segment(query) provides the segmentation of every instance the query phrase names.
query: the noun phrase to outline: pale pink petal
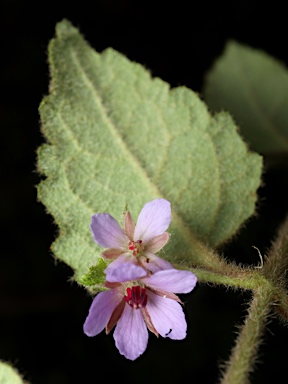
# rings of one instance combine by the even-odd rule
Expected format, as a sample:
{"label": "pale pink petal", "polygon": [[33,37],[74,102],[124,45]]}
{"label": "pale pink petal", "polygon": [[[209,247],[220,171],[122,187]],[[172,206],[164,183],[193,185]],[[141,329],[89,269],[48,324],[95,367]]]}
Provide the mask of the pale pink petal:
{"label": "pale pink petal", "polygon": [[192,272],[183,270],[171,269],[167,269],[169,270],[164,270],[160,271],[149,277],[143,279],[146,285],[150,286],[155,289],[159,288],[160,290],[169,292],[178,293],[187,293],[193,290],[197,282],[197,278]]}
{"label": "pale pink petal", "polygon": [[146,307],[149,314],[152,322],[155,328],[162,337],[168,337],[172,339],[179,340],[186,338],[187,324],[185,318],[184,313],[180,304],[172,299],[166,298],[159,296],[148,290],[147,289],[148,301]]}
{"label": "pale pink petal", "polygon": [[156,253],[162,249],[167,243],[169,240],[170,235],[166,232],[164,232],[164,233],[151,239],[146,245],[145,243],[145,250],[152,253]]}
{"label": "pale pink petal", "polygon": [[114,337],[115,343],[121,355],[124,355],[127,359],[134,360],[138,358],[146,349],[148,341],[148,333],[146,325],[143,319],[141,311],[138,309],[133,309],[127,304],[116,326],[113,337]]}
{"label": "pale pink petal", "polygon": [[174,267],[167,261],[151,253],[146,252],[145,251],[144,256],[142,256],[140,260],[143,267],[150,271],[154,273],[160,271],[160,270],[173,269]]}
{"label": "pale pink petal", "polygon": [[129,238],[131,240],[133,240],[135,227],[135,223],[129,211],[126,211],[125,216],[124,214],[123,224],[124,230],[126,234]]}
{"label": "pale pink petal", "polygon": [[124,251],[120,249],[113,248],[110,248],[106,249],[106,250],[102,252],[102,256],[108,259],[113,259],[119,256],[124,253]]}
{"label": "pale pink petal", "polygon": [[[106,268],[104,272],[106,275],[106,280],[112,283],[115,282],[123,282],[132,280],[136,280],[143,277],[147,275],[147,272],[141,267],[133,262],[131,262],[135,260],[132,258],[127,258],[126,262],[122,260],[124,255],[121,255]],[[119,260],[120,257],[120,262]]]}
{"label": "pale pink petal", "polygon": [[93,237],[96,243],[102,247],[107,248],[117,248],[124,249],[127,244],[129,240],[121,228],[119,224],[110,214],[106,213],[102,213],[93,215],[90,227]]}
{"label": "pale pink petal", "polygon": [[170,225],[171,219],[171,211],[170,202],[164,199],[156,199],[146,204],[145,205],[139,215],[135,229],[134,236],[134,241],[142,240],[144,245],[150,241],[153,238],[164,233]]}
{"label": "pale pink petal", "polygon": [[104,329],[117,305],[118,305],[123,298],[123,295],[120,294],[117,289],[107,291],[103,292],[100,292],[94,299],[89,310],[89,313],[85,321],[84,326],[84,333],[88,336],[94,336],[100,333]]}

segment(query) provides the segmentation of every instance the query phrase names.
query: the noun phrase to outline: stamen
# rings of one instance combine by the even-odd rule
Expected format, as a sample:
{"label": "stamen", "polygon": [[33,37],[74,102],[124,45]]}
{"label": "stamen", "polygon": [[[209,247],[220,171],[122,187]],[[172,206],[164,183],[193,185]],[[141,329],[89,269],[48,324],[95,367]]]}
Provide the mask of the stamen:
{"label": "stamen", "polygon": [[130,289],[129,286],[126,290],[127,296],[125,295],[124,297],[126,302],[134,309],[143,308],[145,307],[147,303],[148,297],[146,293],[146,289],[139,286],[132,286]]}
{"label": "stamen", "polygon": [[138,249],[143,251],[144,249],[143,241],[141,240],[137,240],[136,243],[138,243]]}
{"label": "stamen", "polygon": [[133,256],[137,256],[138,250],[138,248],[135,242],[133,241],[129,241],[128,246],[128,247],[130,251],[131,249]]}
{"label": "stamen", "polygon": [[128,249],[132,251],[133,256],[136,256],[144,250],[143,240],[138,240],[136,241],[129,241],[128,244]]}

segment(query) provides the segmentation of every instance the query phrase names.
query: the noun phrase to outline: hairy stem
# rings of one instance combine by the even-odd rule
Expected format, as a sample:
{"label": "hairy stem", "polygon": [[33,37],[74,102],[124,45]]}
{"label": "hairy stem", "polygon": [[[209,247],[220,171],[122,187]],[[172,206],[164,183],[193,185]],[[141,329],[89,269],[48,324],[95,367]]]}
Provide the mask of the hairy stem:
{"label": "hairy stem", "polygon": [[271,280],[277,285],[281,287],[285,287],[285,278],[288,267],[288,215],[280,228],[276,239],[273,243],[269,251],[262,270],[264,275]]}
{"label": "hairy stem", "polygon": [[286,279],[288,268],[288,215],[280,228],[276,240],[272,244],[272,246],[268,253],[267,258],[263,267],[262,272],[265,277],[270,280],[275,287],[275,297],[277,302],[274,308],[276,312],[279,316],[283,323],[287,325],[288,317],[288,297],[286,289]]}
{"label": "hairy stem", "polygon": [[254,296],[250,304],[245,322],[239,334],[229,360],[226,364],[226,372],[224,373],[220,382],[222,384],[249,384],[249,375],[252,371],[256,359],[256,355],[260,344],[262,335],[268,318],[271,306],[273,302],[273,291],[270,285],[268,284],[259,287],[258,289],[254,291]]}
{"label": "hairy stem", "polygon": [[[175,264],[174,262],[174,267],[178,269],[185,269],[189,270],[194,273],[197,277],[199,283],[208,283],[212,285],[223,285],[227,287],[238,289],[250,290],[254,290],[263,285],[270,285],[269,280],[257,269],[248,268],[244,268],[238,267],[232,264],[228,274],[226,271],[222,271],[222,273],[216,272],[212,270],[206,270],[202,268],[193,268],[187,267],[184,263],[180,264]],[[272,290],[272,284],[271,287]]]}

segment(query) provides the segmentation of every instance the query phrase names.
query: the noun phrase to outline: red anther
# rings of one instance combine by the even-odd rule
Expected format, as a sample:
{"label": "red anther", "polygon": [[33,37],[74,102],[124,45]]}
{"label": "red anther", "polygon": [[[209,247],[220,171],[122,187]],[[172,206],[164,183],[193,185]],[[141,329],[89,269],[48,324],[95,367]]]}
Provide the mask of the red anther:
{"label": "red anther", "polygon": [[137,247],[134,241],[130,241],[128,244],[128,248],[133,251],[133,250],[137,249]]}
{"label": "red anther", "polygon": [[127,297],[128,300],[131,300],[132,298],[132,292],[131,288],[128,287],[126,290],[127,294],[127,296],[124,297],[126,298]]}
{"label": "red anther", "polygon": [[128,244],[128,249],[132,251],[133,256],[137,256],[139,252],[140,250],[140,252],[144,250],[144,248],[142,240],[137,240],[136,242],[134,241],[129,241]]}
{"label": "red anther", "polygon": [[125,294],[125,301],[134,309],[143,308],[145,307],[147,303],[148,297],[146,293],[146,289],[139,286],[134,286],[131,288],[128,287],[126,290],[127,296]]}

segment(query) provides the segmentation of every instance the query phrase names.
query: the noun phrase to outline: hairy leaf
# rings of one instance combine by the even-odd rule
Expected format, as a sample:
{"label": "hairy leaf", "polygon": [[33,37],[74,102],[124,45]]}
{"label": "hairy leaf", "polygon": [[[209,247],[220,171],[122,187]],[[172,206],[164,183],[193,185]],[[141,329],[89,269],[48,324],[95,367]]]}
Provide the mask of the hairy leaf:
{"label": "hairy leaf", "polygon": [[49,57],[51,76],[50,95],[44,98],[40,108],[43,133],[47,141],[38,151],[38,169],[46,178],[38,186],[38,196],[53,216],[60,229],[60,235],[51,248],[56,256],[74,268],[77,277],[88,272],[89,268],[99,260],[100,248],[93,241],[88,227],[93,213],[108,212],[119,220],[126,203],[135,219],[146,202],[158,197],[163,197],[171,201],[173,212],[172,226],[168,229],[172,233],[171,240],[164,250],[167,259],[208,266],[219,259],[212,252],[207,255],[202,242],[216,246],[230,238],[255,210],[256,191],[260,183],[262,160],[259,155],[249,152],[229,114],[223,113],[211,117],[205,105],[195,93],[184,87],[170,90],[169,85],[158,78],[152,79],[148,71],[138,64],[132,62],[116,51],[109,49],[100,54],[94,51],[71,24],[65,20],[57,25],[56,36],[49,45]]}
{"label": "hairy leaf", "polygon": [[216,62],[207,76],[204,91],[205,99],[213,111],[226,110],[230,112],[240,126],[241,132],[253,149],[265,154],[288,151],[288,73],[284,65],[274,59],[264,52],[230,41],[227,45],[223,54]]}
{"label": "hairy leaf", "polygon": [[5,362],[1,361],[0,362],[0,383],[7,384],[24,384],[24,382],[21,377],[18,373],[12,366]]}
{"label": "hairy leaf", "polygon": [[94,266],[94,265],[90,267],[88,273],[80,277],[79,280],[80,283],[86,286],[92,286],[97,285],[98,290],[99,289],[104,288],[105,276],[104,271],[107,267],[107,263],[102,258],[98,258],[97,266]]}

